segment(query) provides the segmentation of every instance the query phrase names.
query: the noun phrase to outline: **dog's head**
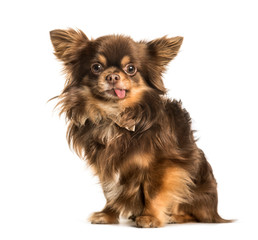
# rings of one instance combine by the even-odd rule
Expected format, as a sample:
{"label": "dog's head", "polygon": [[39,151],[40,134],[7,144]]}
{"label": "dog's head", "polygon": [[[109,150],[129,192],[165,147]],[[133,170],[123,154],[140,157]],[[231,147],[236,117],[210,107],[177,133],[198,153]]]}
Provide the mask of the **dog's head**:
{"label": "dog's head", "polygon": [[[77,124],[84,124],[85,120],[89,118],[94,122],[98,122],[105,117],[115,116],[116,119],[125,109],[129,109],[140,102],[144,93],[149,92],[156,93],[156,95],[163,94],[166,92],[162,79],[162,74],[165,70],[166,65],[177,55],[183,39],[182,37],[168,38],[164,37],[149,42],[145,41],[135,42],[129,37],[118,35],[112,35],[100,37],[95,40],[90,40],[82,31],[78,30],[69,29],[67,30],[55,30],[50,32],[51,39],[54,47],[56,57],[63,62],[67,80],[63,92],[59,97],[59,106],[61,106],[61,113],[65,113],[68,120],[72,120]],[[151,105],[151,102],[146,103]]]}
{"label": "dog's head", "polygon": [[74,86],[88,86],[93,96],[100,99],[116,101],[125,100],[132,97],[149,88],[153,88],[160,94],[166,93],[162,80],[161,76],[164,71],[166,66],[177,54],[183,39],[182,37],[167,38],[165,37],[148,42],[145,41],[135,42],[131,38],[120,35],[112,35],[101,37],[95,40],[89,40],[85,34],[81,30],[76,31],[72,29],[67,30],[55,30],[50,32],[51,39],[55,50],[55,54],[59,60],[63,61],[65,66],[65,70],[68,75],[68,82]]}

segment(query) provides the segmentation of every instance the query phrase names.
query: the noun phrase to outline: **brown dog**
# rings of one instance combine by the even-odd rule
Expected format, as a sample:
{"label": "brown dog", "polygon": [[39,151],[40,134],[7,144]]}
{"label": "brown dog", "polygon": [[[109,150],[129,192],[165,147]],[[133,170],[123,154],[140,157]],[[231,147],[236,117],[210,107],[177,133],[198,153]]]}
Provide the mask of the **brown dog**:
{"label": "brown dog", "polygon": [[89,40],[82,31],[68,30],[53,30],[50,34],[57,58],[63,62],[67,78],[65,88],[59,98],[60,115],[64,113],[69,124],[67,134],[68,141],[80,157],[86,159],[100,180],[107,202],[103,210],[92,215],[91,222],[111,224],[118,223],[119,215],[128,216],[135,221],[138,227],[159,227],[167,223],[182,223],[192,221],[214,223],[229,222],[220,217],[217,211],[217,197],[216,182],[213,175],[212,170],[203,153],[197,146],[191,128],[191,119],[186,110],[182,108],[181,102],[168,100],[165,95],[166,91],[162,79],[162,74],[165,70],[166,65],[176,56],[183,41],[182,37],[167,38],[165,37],[148,42],[144,41],[136,42],[129,37],[118,35],[113,35],[101,37],[95,40]]}

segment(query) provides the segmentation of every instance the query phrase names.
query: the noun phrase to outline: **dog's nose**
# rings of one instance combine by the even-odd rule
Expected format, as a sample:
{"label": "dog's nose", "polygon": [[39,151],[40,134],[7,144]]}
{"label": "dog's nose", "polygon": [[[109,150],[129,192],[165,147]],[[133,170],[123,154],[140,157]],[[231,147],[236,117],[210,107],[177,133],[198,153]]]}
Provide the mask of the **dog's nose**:
{"label": "dog's nose", "polygon": [[110,74],[106,76],[106,80],[110,83],[116,83],[119,79],[120,81],[120,76],[117,74],[111,73],[113,74]]}

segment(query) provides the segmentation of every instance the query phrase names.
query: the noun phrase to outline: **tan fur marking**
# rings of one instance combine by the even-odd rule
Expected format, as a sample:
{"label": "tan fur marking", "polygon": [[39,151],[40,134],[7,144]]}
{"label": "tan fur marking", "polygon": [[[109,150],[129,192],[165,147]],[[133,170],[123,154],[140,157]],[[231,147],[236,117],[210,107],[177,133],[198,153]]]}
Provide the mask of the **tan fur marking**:
{"label": "tan fur marking", "polygon": [[140,82],[138,83],[133,82],[131,87],[130,88],[130,92],[127,97],[123,100],[120,101],[120,105],[124,108],[132,107],[140,101],[142,97],[144,92],[149,90],[150,89],[146,84],[142,78],[141,76],[140,78]]}
{"label": "tan fur marking", "polygon": [[184,170],[180,168],[168,168],[165,173],[163,179],[163,183],[159,192],[155,198],[153,199],[150,198],[147,191],[144,192],[146,199],[146,208],[143,215],[149,215],[154,216],[160,220],[162,225],[169,221],[169,217],[166,214],[168,211],[174,204],[188,202],[187,199],[191,199],[191,193],[189,187],[190,185],[194,185],[188,173]]}
{"label": "tan fur marking", "polygon": [[130,64],[130,57],[128,56],[124,56],[121,61],[121,65],[124,66],[126,66],[129,62]]}
{"label": "tan fur marking", "polygon": [[128,159],[127,164],[125,164],[124,168],[130,168],[131,165],[135,166],[139,166],[141,168],[145,168],[149,167],[149,165],[152,161],[153,160],[153,156],[151,154],[143,153],[137,153],[135,154]]}
{"label": "tan fur marking", "polygon": [[96,57],[98,57],[98,61],[103,65],[106,66],[107,64],[107,62],[106,57],[100,54]]}
{"label": "tan fur marking", "polygon": [[192,199],[192,194],[189,187],[194,185],[187,171],[181,168],[167,168],[165,174],[164,173],[163,184],[163,191],[167,191],[169,194],[169,196],[173,202],[174,203],[185,203],[189,201],[189,199]]}

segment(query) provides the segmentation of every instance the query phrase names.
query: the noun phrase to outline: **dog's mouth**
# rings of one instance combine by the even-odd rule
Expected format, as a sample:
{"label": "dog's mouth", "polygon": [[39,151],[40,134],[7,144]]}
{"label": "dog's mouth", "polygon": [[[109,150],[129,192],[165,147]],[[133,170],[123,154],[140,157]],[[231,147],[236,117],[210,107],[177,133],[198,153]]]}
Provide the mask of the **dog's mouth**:
{"label": "dog's mouth", "polygon": [[107,94],[111,95],[115,97],[118,97],[120,99],[124,99],[126,96],[127,90],[123,89],[114,88],[110,90],[107,90],[106,93],[109,93]]}

